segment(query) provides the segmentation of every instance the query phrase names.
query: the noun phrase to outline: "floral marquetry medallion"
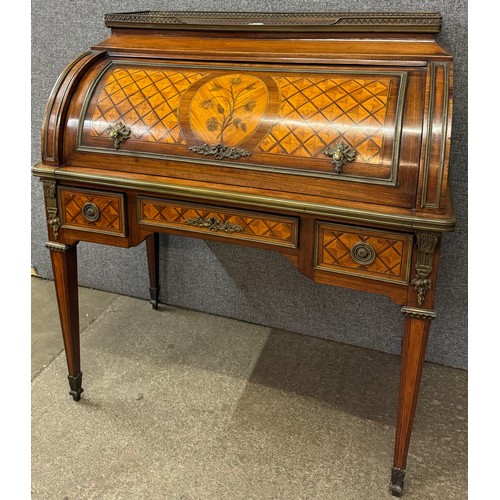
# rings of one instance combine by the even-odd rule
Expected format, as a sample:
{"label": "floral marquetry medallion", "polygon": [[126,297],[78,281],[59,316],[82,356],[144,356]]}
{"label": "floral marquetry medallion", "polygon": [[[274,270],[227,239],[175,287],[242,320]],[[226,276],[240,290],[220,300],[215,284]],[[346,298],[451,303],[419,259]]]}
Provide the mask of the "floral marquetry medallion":
{"label": "floral marquetry medallion", "polygon": [[256,132],[267,109],[269,101],[269,94],[265,83],[255,76],[243,74],[233,74],[218,77],[211,80],[200,87],[191,99],[188,116],[190,127],[194,135],[203,143],[236,146],[244,142]]}
{"label": "floral marquetry medallion", "polygon": [[[383,182],[394,182],[399,143],[397,139],[401,123],[401,103],[404,96],[406,76],[404,72],[375,71],[371,72],[300,72],[267,68],[235,68],[231,71],[209,66],[183,67],[117,65],[112,64],[99,78],[92,95],[88,96],[79,138],[80,149],[115,149],[117,153],[130,152],[166,159],[182,156],[198,163],[224,161],[226,166],[263,169],[278,168],[300,175],[344,176]],[[350,150],[350,157],[341,168],[330,152],[341,146]],[[117,142],[112,131],[119,127],[127,139]]]}

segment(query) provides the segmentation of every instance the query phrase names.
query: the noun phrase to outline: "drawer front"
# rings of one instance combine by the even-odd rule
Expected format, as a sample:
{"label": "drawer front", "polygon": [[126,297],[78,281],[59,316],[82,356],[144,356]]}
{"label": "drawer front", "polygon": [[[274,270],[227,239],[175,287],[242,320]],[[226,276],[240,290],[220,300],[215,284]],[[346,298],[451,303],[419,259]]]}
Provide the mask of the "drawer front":
{"label": "drawer front", "polygon": [[124,199],[123,195],[99,191],[92,191],[69,188],[59,188],[59,195],[63,228],[82,230],[121,236],[125,236],[124,205]]}
{"label": "drawer front", "polygon": [[398,233],[392,233],[327,223],[316,223],[316,246],[315,269],[338,273],[358,276],[385,281],[405,284],[409,283],[409,274],[412,243],[412,236]]}
{"label": "drawer front", "polygon": [[291,217],[285,217],[268,214],[227,209],[218,207],[191,205],[174,201],[146,198],[139,198],[139,223],[198,233],[214,234],[218,236],[254,241],[268,244],[296,248],[298,239],[298,220]]}

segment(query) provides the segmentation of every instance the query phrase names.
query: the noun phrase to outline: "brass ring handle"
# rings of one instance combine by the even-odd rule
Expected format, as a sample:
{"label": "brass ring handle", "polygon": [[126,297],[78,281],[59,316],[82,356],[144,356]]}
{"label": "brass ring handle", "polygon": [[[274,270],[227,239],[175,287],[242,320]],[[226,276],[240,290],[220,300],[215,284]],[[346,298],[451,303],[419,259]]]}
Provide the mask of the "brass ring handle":
{"label": "brass ring handle", "polygon": [[94,222],[98,220],[100,216],[100,212],[99,209],[95,203],[91,202],[87,202],[82,208],[82,214],[85,219],[90,222]]}
{"label": "brass ring handle", "polygon": [[342,173],[342,168],[346,163],[354,161],[355,157],[357,153],[355,149],[340,140],[334,147],[328,148],[324,151],[324,154],[332,158],[332,163],[335,167],[335,172],[339,174]]}
{"label": "brass ring handle", "polygon": [[374,248],[369,244],[365,242],[358,242],[353,245],[350,250],[350,254],[352,259],[357,263],[363,265],[369,265],[375,260],[376,256],[376,252]]}

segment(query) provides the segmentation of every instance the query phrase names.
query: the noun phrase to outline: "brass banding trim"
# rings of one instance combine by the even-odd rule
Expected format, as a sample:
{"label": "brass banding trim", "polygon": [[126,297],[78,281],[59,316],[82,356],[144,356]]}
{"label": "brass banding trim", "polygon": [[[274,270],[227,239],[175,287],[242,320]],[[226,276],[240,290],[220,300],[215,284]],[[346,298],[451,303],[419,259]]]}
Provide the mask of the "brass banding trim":
{"label": "brass banding trim", "polygon": [[436,317],[436,312],[432,310],[423,309],[406,306],[401,307],[401,311],[405,316],[409,316],[416,319],[426,319],[431,320]]}
{"label": "brass banding trim", "polygon": [[75,243],[68,245],[66,244],[49,241],[45,243],[45,247],[49,249],[50,250],[52,250],[60,252],[65,252],[78,243],[76,241]]}
{"label": "brass banding trim", "polygon": [[443,118],[440,149],[439,166],[437,189],[437,198],[436,203],[431,206],[433,207],[439,208],[442,186],[442,181],[444,173],[445,163],[445,158],[447,138],[448,128],[449,98],[450,87],[449,76],[449,64],[444,63],[444,77],[445,81],[444,86],[443,109]]}
{"label": "brass banding trim", "polygon": [[420,207],[426,207],[427,191],[430,163],[430,153],[432,141],[433,116],[435,96],[436,65],[432,62],[430,64],[430,89],[428,111],[427,135],[426,140],[425,155],[423,173],[423,183]]}
{"label": "brass banding trim", "polygon": [[454,216],[444,219],[433,219],[422,217],[406,215],[388,214],[379,212],[307,202],[272,197],[189,186],[172,185],[148,180],[133,180],[126,177],[120,177],[80,172],[70,172],[59,169],[47,172],[46,170],[35,165],[32,169],[32,173],[41,177],[55,178],[59,180],[78,181],[97,185],[123,189],[134,189],[162,194],[189,197],[220,202],[243,203],[250,207],[260,207],[266,209],[286,210],[297,213],[325,217],[336,217],[358,223],[377,224],[408,230],[431,230],[440,232],[453,231],[456,220]]}

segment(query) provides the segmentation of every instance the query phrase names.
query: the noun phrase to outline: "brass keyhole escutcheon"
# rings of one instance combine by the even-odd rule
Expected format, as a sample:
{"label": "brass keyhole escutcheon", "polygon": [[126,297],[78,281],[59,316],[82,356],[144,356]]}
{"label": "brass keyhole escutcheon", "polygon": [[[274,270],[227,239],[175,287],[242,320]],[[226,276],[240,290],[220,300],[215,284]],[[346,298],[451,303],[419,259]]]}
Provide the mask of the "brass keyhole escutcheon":
{"label": "brass keyhole escutcheon", "polygon": [[363,265],[369,265],[375,260],[376,256],[376,252],[374,248],[370,244],[363,242],[359,242],[354,244],[351,248],[350,253],[352,259],[357,263]]}
{"label": "brass keyhole escutcheon", "polygon": [[82,214],[85,219],[90,222],[94,222],[98,220],[99,219],[100,213],[99,209],[95,203],[91,202],[87,202],[82,208]]}

